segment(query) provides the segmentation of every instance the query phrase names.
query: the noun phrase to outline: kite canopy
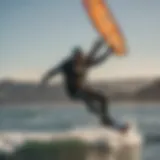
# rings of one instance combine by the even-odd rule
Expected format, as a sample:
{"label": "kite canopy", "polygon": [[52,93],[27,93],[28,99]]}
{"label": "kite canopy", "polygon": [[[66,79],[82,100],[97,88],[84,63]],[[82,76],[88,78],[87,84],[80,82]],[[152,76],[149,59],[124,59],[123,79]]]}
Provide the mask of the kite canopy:
{"label": "kite canopy", "polygon": [[108,4],[105,3],[104,0],[82,0],[84,6],[91,21],[93,25],[101,36],[103,37],[107,45],[111,46],[117,56],[121,56],[125,55],[126,51],[125,41],[121,31],[114,18],[114,17],[110,11]]}

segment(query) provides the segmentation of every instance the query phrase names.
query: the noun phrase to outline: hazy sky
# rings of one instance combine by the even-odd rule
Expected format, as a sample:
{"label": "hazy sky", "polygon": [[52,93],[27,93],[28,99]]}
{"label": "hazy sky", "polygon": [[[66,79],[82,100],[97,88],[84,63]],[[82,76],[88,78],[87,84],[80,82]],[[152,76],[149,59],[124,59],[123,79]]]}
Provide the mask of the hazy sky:
{"label": "hazy sky", "polygon": [[[80,0],[0,0],[0,79],[5,78],[12,78],[20,80],[38,80],[46,70],[52,66],[54,66],[70,53],[70,49],[75,45],[79,44],[87,51],[97,35],[96,31],[91,26]],[[112,11],[124,32],[125,36],[127,37],[129,50],[128,56],[120,58],[116,57],[113,57],[104,64],[98,67],[95,71],[91,72],[91,78],[116,78],[154,76],[159,75],[160,61],[159,63],[160,55],[159,51],[160,49],[160,9],[159,11],[160,4],[160,0],[109,0],[108,3],[110,4]]]}

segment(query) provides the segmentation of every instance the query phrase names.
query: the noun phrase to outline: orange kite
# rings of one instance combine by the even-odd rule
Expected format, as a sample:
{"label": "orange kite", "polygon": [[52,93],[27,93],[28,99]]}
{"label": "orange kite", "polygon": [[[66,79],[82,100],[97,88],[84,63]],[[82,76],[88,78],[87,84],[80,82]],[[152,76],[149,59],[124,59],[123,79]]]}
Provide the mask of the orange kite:
{"label": "orange kite", "polygon": [[91,21],[93,25],[101,36],[102,36],[107,44],[112,47],[114,51],[117,56],[121,56],[125,55],[126,51],[125,41],[123,36],[111,12],[110,11],[108,4],[105,3],[104,0],[82,0],[84,6]]}

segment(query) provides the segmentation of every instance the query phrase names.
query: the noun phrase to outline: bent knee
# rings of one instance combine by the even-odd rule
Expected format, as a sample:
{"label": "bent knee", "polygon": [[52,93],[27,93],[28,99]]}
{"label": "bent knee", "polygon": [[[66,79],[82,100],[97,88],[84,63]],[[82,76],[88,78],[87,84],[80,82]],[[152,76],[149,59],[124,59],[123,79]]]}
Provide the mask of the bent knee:
{"label": "bent knee", "polygon": [[105,103],[109,101],[109,99],[107,95],[103,93],[99,93],[99,98],[101,102]]}
{"label": "bent knee", "polygon": [[103,102],[108,102],[109,100],[109,96],[107,94],[103,93],[101,93],[101,98]]}
{"label": "bent knee", "polygon": [[104,95],[101,96],[101,101],[104,103],[108,102],[108,97]]}

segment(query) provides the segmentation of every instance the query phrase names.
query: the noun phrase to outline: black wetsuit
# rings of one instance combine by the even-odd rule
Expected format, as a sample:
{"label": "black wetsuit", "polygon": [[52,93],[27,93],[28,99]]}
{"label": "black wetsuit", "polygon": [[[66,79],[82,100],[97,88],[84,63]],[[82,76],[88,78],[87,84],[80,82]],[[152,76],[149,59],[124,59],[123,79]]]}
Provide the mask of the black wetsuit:
{"label": "black wetsuit", "polygon": [[[96,114],[101,117],[101,121],[104,125],[104,123],[108,125],[112,125],[112,122],[110,118],[109,119],[108,108],[108,99],[104,94],[94,90],[88,87],[86,87],[82,85],[78,86],[77,83],[79,80],[81,81],[85,80],[86,73],[90,67],[100,63],[107,58],[109,54],[108,53],[110,52],[105,52],[105,54],[99,58],[95,60],[91,59],[88,59],[88,60],[85,64],[81,65],[79,70],[77,69],[76,71],[76,66],[74,62],[74,59],[71,58],[65,61],[56,69],[51,70],[46,76],[46,80],[47,79],[57,73],[60,72],[63,74],[65,81],[65,87],[67,92],[71,98],[75,99],[75,98],[83,101],[86,105],[88,109],[92,112]],[[80,83],[83,84],[83,82]]]}
{"label": "black wetsuit", "polygon": [[85,75],[86,69],[83,68],[86,66],[81,66],[81,71],[77,71],[75,67],[74,63],[72,59],[70,59],[68,60],[61,65],[61,69],[64,76],[65,86],[67,91],[71,98],[76,98],[77,92],[78,92],[80,88],[77,86],[77,82],[80,80],[85,78]]}

